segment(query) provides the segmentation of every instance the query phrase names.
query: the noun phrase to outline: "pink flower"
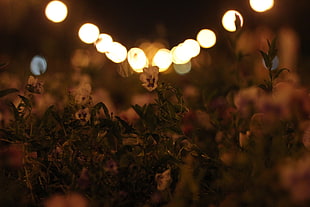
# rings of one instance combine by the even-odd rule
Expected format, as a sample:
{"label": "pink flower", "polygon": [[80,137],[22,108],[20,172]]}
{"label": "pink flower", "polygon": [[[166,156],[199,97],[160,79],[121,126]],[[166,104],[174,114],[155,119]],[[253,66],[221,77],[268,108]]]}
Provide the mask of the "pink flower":
{"label": "pink flower", "polygon": [[143,72],[140,76],[140,80],[143,82],[142,86],[144,86],[147,90],[151,92],[152,91],[156,89],[158,85],[157,84],[158,80],[159,68],[157,66],[153,66],[151,67],[145,68],[144,67]]}

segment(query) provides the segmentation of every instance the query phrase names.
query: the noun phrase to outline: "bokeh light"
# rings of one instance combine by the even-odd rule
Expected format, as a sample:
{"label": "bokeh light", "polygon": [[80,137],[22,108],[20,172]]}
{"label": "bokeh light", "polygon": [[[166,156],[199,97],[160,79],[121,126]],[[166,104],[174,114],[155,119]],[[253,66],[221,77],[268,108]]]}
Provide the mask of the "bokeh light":
{"label": "bokeh light", "polygon": [[126,60],[127,56],[127,51],[126,47],[121,44],[118,42],[113,42],[109,48],[109,51],[105,53],[107,57],[107,58],[116,63],[120,63]]}
{"label": "bokeh light", "polygon": [[171,55],[170,50],[163,48],[157,51],[153,59],[152,64],[154,66],[158,66],[159,68],[159,72],[163,72],[167,70],[169,70],[168,69],[172,63],[172,59]]}
{"label": "bokeh light", "polygon": [[181,75],[183,75],[189,73],[191,70],[191,61],[188,62],[184,64],[173,64],[174,69],[176,72],[177,73]]}
{"label": "bokeh light", "polygon": [[132,48],[128,51],[127,58],[128,62],[131,67],[134,71],[139,73],[142,72],[143,72],[143,68],[147,66],[148,62],[147,58],[143,50],[139,48]]}
{"label": "bokeh light", "polygon": [[37,55],[33,57],[30,64],[30,70],[32,74],[38,76],[46,72],[47,68],[47,63],[44,57]]}
{"label": "bokeh light", "polygon": [[95,42],[98,39],[99,35],[100,32],[98,27],[95,25],[91,23],[84,23],[80,28],[78,34],[80,38],[84,43],[91,44]]}
{"label": "bokeh light", "polygon": [[95,42],[96,43],[94,43],[98,52],[103,53],[107,52],[113,41],[112,37],[110,35],[102,33],[103,34],[100,34],[98,38]]}
{"label": "bokeh light", "polygon": [[253,10],[257,12],[264,12],[271,9],[274,5],[274,0],[250,0],[250,5]]}
{"label": "bokeh light", "polygon": [[190,61],[191,57],[191,55],[190,53],[184,45],[184,43],[180,43],[179,45],[172,48],[171,50],[172,62],[176,64],[184,64]]}
{"label": "bokeh light", "polygon": [[214,32],[212,30],[208,29],[202,29],[202,31],[201,29],[197,35],[197,38],[196,38],[199,44],[202,48],[210,48],[214,46],[216,42],[216,36]]}
{"label": "bokeh light", "polygon": [[241,14],[238,11],[234,10],[229,10],[223,15],[222,20],[222,24],[225,29],[230,32],[235,32],[237,28],[236,27],[237,20],[236,16],[238,16],[240,20],[240,25],[242,28],[243,24],[243,18]]}
{"label": "bokeh light", "polygon": [[48,3],[45,9],[45,14],[48,19],[53,22],[58,23],[63,21],[66,19],[68,12],[67,6],[62,2],[60,1],[56,1],[56,0]]}
{"label": "bokeh light", "polygon": [[200,52],[200,46],[198,42],[196,40],[192,39],[188,39],[184,41],[183,45],[188,52],[191,57],[192,58],[198,56]]}

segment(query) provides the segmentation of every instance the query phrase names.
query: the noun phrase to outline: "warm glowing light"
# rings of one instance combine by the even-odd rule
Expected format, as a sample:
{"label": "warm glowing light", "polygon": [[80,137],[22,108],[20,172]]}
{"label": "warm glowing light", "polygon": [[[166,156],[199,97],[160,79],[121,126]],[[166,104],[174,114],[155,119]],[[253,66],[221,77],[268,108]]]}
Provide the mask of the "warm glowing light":
{"label": "warm glowing light", "polygon": [[147,66],[148,62],[147,58],[143,50],[139,48],[132,48],[128,51],[127,58],[127,59],[132,69],[137,72],[143,72],[143,68]]}
{"label": "warm glowing light", "polygon": [[185,48],[185,50],[187,50],[189,54],[192,58],[198,56],[200,52],[200,47],[199,43],[196,40],[192,39],[188,39],[184,41],[183,45]]}
{"label": "warm glowing light", "polygon": [[191,56],[190,52],[189,52],[184,44],[185,43],[180,43],[179,45],[172,48],[171,51],[172,58],[172,62],[176,64],[184,64],[190,61],[191,57]]}
{"label": "warm glowing light", "polygon": [[236,23],[237,25],[238,21],[237,17],[239,17],[240,23],[239,27],[240,25],[242,28],[243,24],[243,18],[241,14],[237,11],[233,10],[229,10],[223,15],[222,20],[222,24],[223,26],[226,30],[231,32],[235,32],[237,28],[236,27]]}
{"label": "warm glowing light", "polygon": [[44,57],[36,55],[36,56],[33,57],[30,64],[30,70],[32,74],[37,76],[42,74],[46,72],[47,67],[47,63]]}
{"label": "warm glowing light", "polygon": [[274,5],[274,0],[250,0],[250,5],[253,10],[257,12],[264,12],[271,9]]}
{"label": "warm glowing light", "polygon": [[167,70],[169,70],[168,69],[172,63],[172,57],[170,51],[167,49],[159,49],[156,53],[153,59],[152,65],[154,66],[158,66],[159,68],[159,72],[163,72]]}
{"label": "warm glowing light", "polygon": [[102,33],[103,34],[100,34],[98,38],[95,42],[96,43],[94,43],[98,52],[103,53],[107,52],[108,51],[110,46],[113,41],[112,37],[110,35]]}
{"label": "warm glowing light", "polygon": [[176,72],[177,73],[181,75],[183,75],[189,73],[191,69],[191,63],[190,61],[184,64],[174,64],[173,66]]}
{"label": "warm glowing light", "polygon": [[53,22],[58,23],[63,21],[66,19],[68,12],[67,7],[63,2],[54,0],[48,3],[45,9],[45,14],[48,19]]}
{"label": "warm glowing light", "polygon": [[199,44],[202,48],[210,48],[214,46],[216,42],[216,36],[214,32],[212,30],[208,29],[202,29],[197,35],[197,40]]}
{"label": "warm glowing light", "polygon": [[126,47],[121,44],[117,42],[113,42],[109,48],[109,51],[105,53],[107,57],[108,58],[112,61],[116,63],[120,63],[126,60],[127,56],[127,51]]}
{"label": "warm glowing light", "polygon": [[89,23],[84,23],[80,28],[78,34],[81,40],[85,43],[89,44],[93,43],[98,39],[99,35],[100,32],[98,27],[96,25]]}

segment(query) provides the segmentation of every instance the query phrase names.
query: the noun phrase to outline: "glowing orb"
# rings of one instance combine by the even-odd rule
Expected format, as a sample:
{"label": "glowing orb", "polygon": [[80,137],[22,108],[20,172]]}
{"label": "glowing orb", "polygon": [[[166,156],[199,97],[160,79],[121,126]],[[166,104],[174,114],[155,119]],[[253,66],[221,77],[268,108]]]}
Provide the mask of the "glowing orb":
{"label": "glowing orb", "polygon": [[192,58],[198,56],[200,52],[200,46],[198,42],[196,40],[192,39],[188,39],[186,40],[185,40],[183,44],[185,48],[188,52],[189,54]]}
{"label": "glowing orb", "polygon": [[63,2],[54,0],[48,3],[45,9],[45,14],[48,19],[53,22],[58,23],[63,21],[66,19],[68,12],[67,7]]}
{"label": "glowing orb", "polygon": [[172,58],[172,62],[176,64],[184,64],[190,61],[191,57],[191,56],[190,52],[189,52],[184,44],[185,43],[180,43],[179,45],[172,48],[171,51]]}
{"label": "glowing orb", "polygon": [[30,64],[30,70],[32,74],[38,76],[46,72],[47,67],[47,63],[44,57],[36,55],[36,56],[33,57]]}
{"label": "glowing orb", "polygon": [[250,5],[253,10],[257,12],[264,12],[271,9],[274,5],[274,0],[250,0]]}
{"label": "glowing orb", "polygon": [[216,42],[216,36],[214,32],[212,30],[208,29],[202,29],[202,31],[201,29],[197,35],[197,38],[196,38],[199,44],[202,48],[210,48],[214,46]]}
{"label": "glowing orb", "polygon": [[143,50],[139,48],[132,48],[128,51],[127,58],[127,59],[132,69],[136,72],[143,72],[143,68],[147,66],[148,62],[147,58]]}
{"label": "glowing orb", "polygon": [[172,63],[172,59],[170,51],[167,49],[159,49],[154,56],[153,59],[152,65],[154,66],[158,66],[159,68],[159,72],[163,72],[167,70],[170,66]]}
{"label": "glowing orb", "polygon": [[93,43],[98,39],[99,35],[100,32],[98,27],[96,25],[89,23],[84,23],[80,28],[78,34],[81,40],[85,43],[89,44]]}
{"label": "glowing orb", "polygon": [[240,21],[239,23],[240,25],[238,26],[242,27],[243,25],[243,18],[241,14],[237,11],[233,10],[229,10],[223,15],[222,20],[222,24],[225,29],[230,32],[235,32],[237,28],[236,29],[236,25],[238,22],[237,16],[238,17]]}
{"label": "glowing orb", "polygon": [[184,64],[174,64],[173,66],[176,72],[177,73],[181,75],[183,75],[189,73],[191,69],[191,61],[188,62]]}
{"label": "glowing orb", "polygon": [[103,34],[100,34],[98,38],[95,42],[96,43],[94,43],[98,52],[103,53],[107,52],[108,51],[110,46],[113,41],[112,37],[110,35],[102,33]]}
{"label": "glowing orb", "polygon": [[127,56],[127,51],[126,47],[121,44],[117,42],[113,42],[109,48],[109,51],[104,54],[108,57],[107,58],[116,63],[120,63],[126,60]]}

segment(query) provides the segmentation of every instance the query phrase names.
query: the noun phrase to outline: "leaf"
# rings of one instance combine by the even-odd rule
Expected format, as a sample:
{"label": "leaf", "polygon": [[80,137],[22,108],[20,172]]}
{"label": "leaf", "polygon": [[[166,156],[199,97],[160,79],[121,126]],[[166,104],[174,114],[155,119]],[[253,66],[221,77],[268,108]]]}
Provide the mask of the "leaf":
{"label": "leaf", "polygon": [[143,113],[144,109],[144,106],[143,108],[140,106],[136,104],[134,105],[132,105],[132,107],[135,111],[140,117],[141,118],[143,119],[144,117],[144,111]]}
{"label": "leaf", "polygon": [[264,84],[259,84],[258,87],[266,91],[268,91],[268,87]]}
{"label": "leaf", "polygon": [[15,120],[17,120],[21,117],[19,117],[19,113],[17,109],[13,103],[11,102],[10,101],[10,105],[13,111],[14,116]]}
{"label": "leaf", "polygon": [[111,117],[109,113],[108,109],[104,103],[102,102],[97,103],[94,107],[95,111],[96,112],[100,112],[98,111],[102,108],[106,117],[109,119],[111,119]]}
{"label": "leaf", "polygon": [[32,108],[30,100],[24,96],[20,95],[18,95],[22,100],[24,103],[26,107],[31,108]]}
{"label": "leaf", "polygon": [[280,74],[284,71],[288,71],[289,73],[289,69],[283,68],[282,69],[278,69],[274,75],[273,79],[274,77],[274,79],[278,78]]}
{"label": "leaf", "polygon": [[20,91],[14,88],[10,88],[8,89],[7,89],[0,91],[0,98],[5,96],[11,93],[19,92]]}
{"label": "leaf", "polygon": [[269,58],[268,54],[267,54],[264,52],[260,50],[260,52],[263,58],[266,68],[268,69],[271,67],[271,63],[272,64],[270,59]]}
{"label": "leaf", "polygon": [[242,25],[241,24],[241,20],[239,14],[238,16],[236,12],[235,15],[235,21],[234,22],[236,29],[237,32],[241,27]]}
{"label": "leaf", "polygon": [[135,131],[135,129],[125,121],[120,118],[121,117],[116,116],[115,117],[125,129],[125,133],[130,133]]}

